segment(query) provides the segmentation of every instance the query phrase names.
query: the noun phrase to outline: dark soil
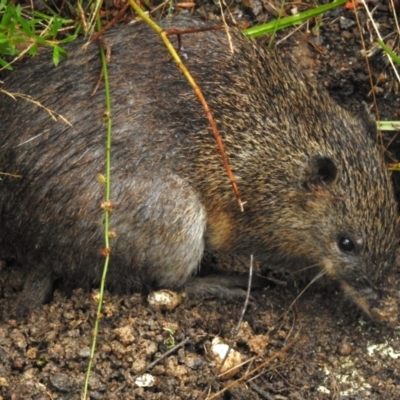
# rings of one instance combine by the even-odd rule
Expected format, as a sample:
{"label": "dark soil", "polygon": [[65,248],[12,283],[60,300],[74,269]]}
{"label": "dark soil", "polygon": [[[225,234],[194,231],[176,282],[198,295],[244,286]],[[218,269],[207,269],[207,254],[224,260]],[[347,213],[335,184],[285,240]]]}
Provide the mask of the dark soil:
{"label": "dark soil", "polygon": [[[269,288],[254,293],[238,334],[232,339],[243,308],[243,302],[186,299],[173,311],[161,311],[149,306],[146,296],[139,294],[128,296],[106,295],[93,371],[90,380],[90,399],[266,399],[270,400],[331,399],[400,399],[400,322],[391,327],[378,326],[360,316],[344,301],[342,293],[333,286],[313,285],[291,306],[305,285],[284,276]],[[59,290],[55,292],[54,299],[21,321],[11,319],[10,312],[18,294],[15,289],[23,277],[18,268],[2,263],[0,275],[0,399],[79,399],[89,358],[96,304],[94,293],[77,290],[69,296]],[[280,44],[282,51],[295,58],[311,79],[319,79],[342,105],[356,111],[373,104],[368,72],[361,50],[360,35],[353,11],[340,8],[323,16],[321,29],[302,27]],[[378,50],[370,59],[378,109],[381,119],[399,119],[400,102],[394,77],[382,52]],[[240,352],[245,363],[232,379],[224,380],[216,377],[216,360],[212,357],[211,342],[217,336]],[[234,14],[243,27],[251,21],[263,21],[271,18],[262,2],[246,0],[246,6],[237,3]],[[386,4],[374,2],[370,7],[379,5],[374,15],[384,35],[394,31],[394,19]],[[136,378],[148,365],[179,344],[177,349],[147,370],[155,380],[151,387],[138,387]],[[365,15],[360,7],[359,14],[367,49],[373,48]],[[388,156],[395,160],[398,148],[395,131],[385,134],[385,143],[393,142]],[[198,13],[209,17],[218,14],[218,6],[202,2]],[[400,305],[400,269],[396,276],[397,297]],[[276,42],[293,31],[279,33]],[[390,40],[397,41],[393,33]]]}

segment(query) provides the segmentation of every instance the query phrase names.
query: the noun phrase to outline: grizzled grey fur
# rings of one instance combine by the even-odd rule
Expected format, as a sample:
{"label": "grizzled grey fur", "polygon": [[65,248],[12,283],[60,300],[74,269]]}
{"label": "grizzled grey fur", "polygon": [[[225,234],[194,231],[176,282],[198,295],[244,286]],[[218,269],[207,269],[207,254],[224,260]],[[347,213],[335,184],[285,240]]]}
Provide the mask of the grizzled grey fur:
{"label": "grizzled grey fur", "polygon": [[[214,31],[182,36],[181,55],[206,97],[222,136],[246,211],[240,212],[203,110],[196,97],[157,35],[143,23],[113,28],[104,38],[111,51],[109,70],[112,101],[113,143],[112,148],[112,200],[115,204],[110,228],[118,234],[111,242],[111,265],[108,277],[108,287],[120,292],[159,288],[186,289],[190,294],[230,295],[229,279],[194,277],[205,251],[254,256],[270,266],[281,266],[294,271],[317,264],[323,273],[340,283],[344,290],[368,315],[394,263],[397,210],[389,175],[379,150],[372,139],[374,133],[370,123],[353,116],[336,104],[320,86],[307,80],[275,51],[265,49],[233,32],[234,54],[230,52],[225,31]],[[105,187],[98,183],[96,175],[105,171],[105,102],[103,85],[91,96],[101,70],[97,43],[82,51],[80,40],[66,47],[70,55],[55,68],[48,51],[24,63],[5,79],[4,89],[12,93],[21,92],[66,118],[72,127],[59,118],[55,122],[46,110],[30,102],[0,93],[0,171],[22,177],[3,175],[0,187],[0,256],[16,258],[27,269],[27,279],[18,304],[20,314],[43,303],[51,293],[55,280],[62,279],[69,287],[99,283],[104,260],[100,252],[104,245],[102,201]],[[177,20],[163,25],[183,28],[204,25],[192,20]]]}

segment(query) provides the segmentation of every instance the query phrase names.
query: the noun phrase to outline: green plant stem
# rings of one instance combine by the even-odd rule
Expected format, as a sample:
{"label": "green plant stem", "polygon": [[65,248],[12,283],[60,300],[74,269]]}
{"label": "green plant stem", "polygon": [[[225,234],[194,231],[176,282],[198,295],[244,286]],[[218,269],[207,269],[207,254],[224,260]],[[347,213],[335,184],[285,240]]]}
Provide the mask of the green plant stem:
{"label": "green plant stem", "polygon": [[281,18],[278,22],[275,20],[265,24],[253,27],[243,31],[243,35],[253,38],[278,31],[298,24],[332,9],[336,8],[346,3],[349,0],[336,0],[329,4],[320,6],[310,10],[292,16]]}
{"label": "green plant stem", "polygon": [[379,38],[377,38],[378,43],[381,47],[392,59],[397,65],[400,65],[400,57],[392,50]]}
{"label": "green plant stem", "polygon": [[[105,98],[106,102],[107,128],[106,151],[106,167],[105,200],[106,204],[109,204],[111,197],[111,154],[112,132],[111,100],[108,74],[107,61],[104,49],[100,47],[100,53],[102,64],[102,69],[104,80]],[[110,260],[110,252],[106,251],[105,260],[98,299],[96,318],[93,330],[93,336],[89,361],[86,373],[82,397],[83,400],[89,399],[88,395],[90,374],[93,366],[94,357],[96,349],[98,335],[100,323],[102,316],[102,307],[107,273]],[[104,231],[105,249],[110,249],[109,227],[110,223],[110,207],[104,207]],[[99,17],[97,21],[98,30],[102,29]]]}

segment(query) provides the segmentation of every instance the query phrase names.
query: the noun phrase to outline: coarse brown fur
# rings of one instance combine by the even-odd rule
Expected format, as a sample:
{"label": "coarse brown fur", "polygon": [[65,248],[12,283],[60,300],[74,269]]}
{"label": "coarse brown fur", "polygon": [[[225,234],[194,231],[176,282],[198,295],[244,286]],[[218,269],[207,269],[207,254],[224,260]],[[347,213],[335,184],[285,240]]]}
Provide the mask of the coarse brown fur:
{"label": "coarse brown fur", "polygon": [[[142,23],[114,28],[104,36],[112,51],[109,70],[112,99],[113,142],[112,149],[112,200],[115,204],[110,229],[117,232],[117,237],[111,240],[112,262],[108,278],[109,287],[121,291],[161,288],[186,289],[193,294],[229,295],[225,279],[203,280],[193,277],[206,250],[254,256],[267,264],[297,270],[317,264],[323,272],[342,283],[345,291],[368,313],[386,276],[393,266],[396,244],[396,206],[390,179],[380,152],[372,139],[371,124],[353,116],[339,106],[315,83],[305,80],[278,52],[265,49],[233,32],[234,54],[230,52],[225,31],[183,35],[181,55],[206,97],[219,129],[245,205],[245,212],[239,210],[203,111],[193,91],[174,64],[157,35]],[[15,258],[26,266],[29,273],[18,308],[23,311],[37,306],[47,298],[56,279],[62,278],[70,286],[98,283],[103,263],[103,216],[100,204],[104,197],[104,187],[97,182],[96,174],[104,172],[105,122],[103,88],[90,97],[101,70],[97,47],[93,44],[84,52],[78,42],[67,47],[69,58],[54,68],[47,53],[20,67],[5,80],[4,90],[27,94],[67,119],[72,127],[60,120],[56,122],[43,109],[23,100],[0,94],[0,171],[22,175],[21,179],[4,175],[0,190],[0,220],[1,256]],[[177,20],[165,25],[183,27],[203,24],[195,21]],[[341,248],[343,240],[351,247]]]}

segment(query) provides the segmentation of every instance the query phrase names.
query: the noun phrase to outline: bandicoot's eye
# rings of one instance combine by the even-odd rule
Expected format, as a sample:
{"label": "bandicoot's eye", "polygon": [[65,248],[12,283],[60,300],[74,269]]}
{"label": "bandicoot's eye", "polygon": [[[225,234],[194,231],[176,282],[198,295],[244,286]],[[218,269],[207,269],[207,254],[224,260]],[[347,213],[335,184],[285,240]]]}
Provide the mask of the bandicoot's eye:
{"label": "bandicoot's eye", "polygon": [[355,246],[353,242],[350,238],[344,236],[340,236],[337,243],[338,247],[342,252],[349,253],[353,253],[355,249]]}

